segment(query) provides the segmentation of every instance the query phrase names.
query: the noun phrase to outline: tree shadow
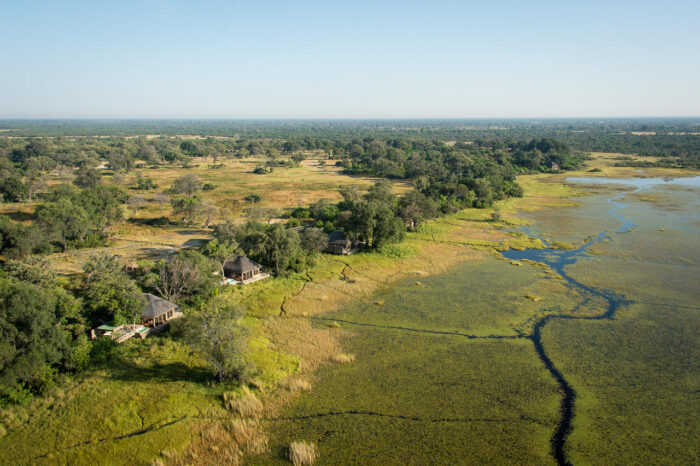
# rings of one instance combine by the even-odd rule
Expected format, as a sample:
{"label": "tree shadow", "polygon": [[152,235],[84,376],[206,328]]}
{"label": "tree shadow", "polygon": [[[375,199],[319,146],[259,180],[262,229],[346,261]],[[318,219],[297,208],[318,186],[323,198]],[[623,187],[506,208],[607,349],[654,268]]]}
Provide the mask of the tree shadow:
{"label": "tree shadow", "polygon": [[132,217],[127,220],[129,223],[144,226],[170,226],[175,224],[170,221],[167,217],[145,218],[136,218]]}
{"label": "tree shadow", "polygon": [[212,372],[201,366],[192,366],[179,362],[157,363],[139,365],[128,359],[122,357],[112,358],[109,365],[110,378],[122,381],[131,382],[173,382],[182,381],[191,382],[203,385],[213,380]]}
{"label": "tree shadow", "polygon": [[34,214],[32,213],[21,211],[11,211],[4,214],[14,221],[19,222],[26,222],[34,220]]}
{"label": "tree shadow", "polygon": [[205,239],[191,239],[182,244],[183,247],[194,248],[201,247],[205,245],[205,244],[209,242],[209,240]]}
{"label": "tree shadow", "polygon": [[204,234],[206,234],[208,230],[198,229],[190,229],[186,230],[178,230],[176,233],[180,235]]}
{"label": "tree shadow", "polygon": [[155,248],[157,247],[150,247],[141,249],[142,253],[150,257],[165,258],[169,257],[177,253],[176,249],[171,247]]}

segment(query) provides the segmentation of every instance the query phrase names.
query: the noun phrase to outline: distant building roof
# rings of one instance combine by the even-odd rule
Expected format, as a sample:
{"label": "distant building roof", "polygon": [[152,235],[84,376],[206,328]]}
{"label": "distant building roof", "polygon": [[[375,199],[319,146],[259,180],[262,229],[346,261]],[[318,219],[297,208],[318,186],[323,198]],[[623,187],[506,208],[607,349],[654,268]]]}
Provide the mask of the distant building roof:
{"label": "distant building roof", "polygon": [[177,307],[174,303],[168,301],[148,293],[144,293],[144,297],[147,303],[142,315],[145,318],[154,318],[164,314],[173,309]]}
{"label": "distant building roof", "polygon": [[239,274],[263,268],[261,265],[251,260],[244,256],[238,256],[235,260],[226,262],[224,265],[224,271],[228,274],[235,273]]}

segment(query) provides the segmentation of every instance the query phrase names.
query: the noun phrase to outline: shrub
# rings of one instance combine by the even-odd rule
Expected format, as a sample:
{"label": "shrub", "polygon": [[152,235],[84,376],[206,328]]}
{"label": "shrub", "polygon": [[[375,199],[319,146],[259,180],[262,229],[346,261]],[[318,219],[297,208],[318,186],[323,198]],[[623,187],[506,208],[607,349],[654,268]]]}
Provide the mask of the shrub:
{"label": "shrub", "polygon": [[205,183],[202,188],[203,191],[210,191],[215,189],[216,187],[217,186],[211,183]]}
{"label": "shrub", "polygon": [[244,199],[246,202],[253,203],[258,203],[262,201],[262,197],[260,195],[256,194],[249,194],[251,195],[247,195]]}
{"label": "shrub", "polygon": [[14,404],[23,405],[29,402],[33,397],[31,390],[20,383],[5,390],[2,397],[0,397],[0,402],[4,398]]}
{"label": "shrub", "polygon": [[111,357],[113,352],[116,345],[114,341],[109,338],[101,338],[94,341],[91,348],[90,353],[90,357],[93,362],[100,363],[104,363],[108,361]]}

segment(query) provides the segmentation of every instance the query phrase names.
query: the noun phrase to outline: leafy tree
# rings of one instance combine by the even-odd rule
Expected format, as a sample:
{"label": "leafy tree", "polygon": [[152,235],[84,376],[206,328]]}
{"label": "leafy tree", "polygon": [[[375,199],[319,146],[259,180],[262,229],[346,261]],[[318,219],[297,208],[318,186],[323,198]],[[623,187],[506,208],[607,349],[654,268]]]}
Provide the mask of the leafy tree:
{"label": "leafy tree", "polygon": [[181,142],[179,147],[181,151],[190,155],[193,156],[197,155],[197,146],[193,141],[189,140],[186,140]]}
{"label": "leafy tree", "polygon": [[183,297],[190,297],[194,295],[209,296],[216,287],[216,279],[214,273],[218,267],[213,261],[193,250],[183,250],[170,260],[160,262],[156,268],[157,275],[151,273],[151,285],[165,300],[175,301]]}
{"label": "leafy tree", "polygon": [[0,193],[5,201],[12,202],[18,202],[28,196],[29,192],[28,188],[22,181],[21,177],[17,175],[10,175],[9,177],[5,178],[0,186]]}
{"label": "leafy tree", "polygon": [[137,179],[137,189],[142,190],[149,190],[157,188],[157,185],[156,185],[151,177],[147,177],[139,176]]}
{"label": "leafy tree", "polygon": [[173,215],[179,217],[184,224],[187,225],[194,224],[201,217],[203,201],[199,196],[194,196],[189,198],[173,199],[171,201]]}
{"label": "leafy tree", "polygon": [[91,221],[93,227],[99,231],[102,235],[107,235],[110,229],[114,224],[122,219],[124,215],[121,206],[127,199],[126,195],[120,188],[113,186],[101,185],[93,189],[84,190],[80,193],[77,203],[83,207]]}
{"label": "leafy tree", "polygon": [[290,158],[292,164],[296,166],[300,165],[300,163],[306,159],[305,155],[301,153],[296,153],[298,154],[293,154]]}
{"label": "leafy tree", "polygon": [[[43,276],[35,270],[27,271],[32,265],[28,264],[24,266],[17,266],[8,274],[0,275],[0,393],[7,395],[23,385],[40,390],[54,377],[57,370],[64,369],[77,368],[81,361],[73,357],[74,348],[79,348],[87,342],[84,337],[79,312],[79,302],[54,283],[50,277]],[[21,279],[23,274],[34,279],[25,281]]]}
{"label": "leafy tree", "polygon": [[69,240],[84,238],[90,226],[90,221],[84,209],[78,205],[74,205],[71,201],[65,198],[61,198],[56,202],[50,202],[37,206],[36,211],[37,224],[40,226],[49,238],[57,242],[62,247],[63,251],[67,251],[67,244]]}
{"label": "leafy tree", "polygon": [[73,182],[77,186],[86,189],[93,189],[103,182],[101,176],[98,170],[84,166],[79,169]]}
{"label": "leafy tree", "polygon": [[265,221],[269,224],[271,222],[272,218],[280,216],[281,214],[278,209],[271,207],[267,207],[253,206],[244,208],[244,213],[248,221],[255,222]]}
{"label": "leafy tree", "polygon": [[305,228],[300,235],[301,239],[301,246],[303,250],[313,253],[324,250],[328,244],[328,237],[320,228]]}
{"label": "leafy tree", "polygon": [[225,300],[223,296],[219,296],[211,300],[198,312],[194,312],[186,317],[183,326],[185,330],[185,338],[189,345],[213,366],[215,377],[218,382],[231,379],[242,381],[247,377],[250,371],[250,365],[246,359],[247,347],[246,338],[248,332],[241,322],[245,314],[242,308],[238,305]]}
{"label": "leafy tree", "polygon": [[262,197],[259,195],[254,193],[246,196],[245,196],[244,200],[252,204],[258,203],[262,201]]}
{"label": "leafy tree", "polygon": [[196,174],[188,173],[173,181],[171,191],[176,194],[186,194],[190,196],[199,191],[203,188],[203,184],[200,178]]}
{"label": "leafy tree", "polygon": [[369,247],[377,248],[387,243],[399,241],[402,239],[405,232],[405,225],[402,220],[396,217],[394,213],[387,205],[377,202],[362,202],[357,205],[350,221],[353,229],[364,237]]}
{"label": "leafy tree", "polygon": [[221,277],[225,277],[224,266],[226,262],[234,260],[239,253],[239,247],[237,242],[233,238],[228,241],[221,241],[216,238],[207,243],[202,250],[202,253],[206,256],[214,260],[219,265]]}
{"label": "leafy tree", "polygon": [[286,229],[283,225],[278,223],[271,226],[268,230],[266,244],[265,243],[266,254],[273,263],[275,268],[275,274],[280,275],[280,269],[285,270],[298,253],[301,251],[301,242],[298,233],[295,231]]}
{"label": "leafy tree", "polygon": [[437,202],[421,193],[415,190],[409,192],[400,199],[399,204],[399,215],[404,218],[413,220],[417,225],[427,219],[433,218],[437,216],[439,211],[439,207]]}
{"label": "leafy tree", "polygon": [[146,303],[142,293],[135,283],[125,272],[122,264],[118,257],[103,253],[91,257],[83,268],[84,275],[83,295],[86,306],[93,318],[109,317],[118,325],[129,323],[136,323],[142,314]]}
{"label": "leafy tree", "polygon": [[52,248],[47,238],[44,234],[37,226],[31,225],[27,226],[20,223],[15,223],[6,216],[0,215],[0,253],[7,258],[20,258],[32,254],[40,254],[50,252]]}

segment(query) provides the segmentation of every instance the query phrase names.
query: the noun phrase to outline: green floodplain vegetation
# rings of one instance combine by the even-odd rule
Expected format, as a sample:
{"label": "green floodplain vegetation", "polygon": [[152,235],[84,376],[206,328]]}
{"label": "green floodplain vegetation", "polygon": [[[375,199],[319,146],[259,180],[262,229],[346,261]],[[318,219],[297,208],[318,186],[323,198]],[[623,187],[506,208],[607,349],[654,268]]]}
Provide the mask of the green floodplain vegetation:
{"label": "green floodplain vegetation", "polygon": [[[388,246],[379,253],[336,258],[324,255],[308,272],[267,280],[230,292],[248,311],[251,357],[260,372],[253,392],[266,403],[279,395],[276,385],[301,373],[313,384],[259,418],[269,438],[269,447],[247,453],[246,462],[260,464],[284,463],[290,441],[315,442],[321,464],[355,463],[455,463],[553,464],[551,438],[560,420],[561,389],[538,356],[531,340],[534,323],[545,315],[596,316],[606,312],[606,300],[583,296],[544,264],[503,259],[500,250],[545,247],[539,236],[564,249],[579,246],[593,235],[619,227],[619,221],[607,215],[607,199],[625,188],[563,185],[563,175],[522,175],[525,198],[497,202],[503,220],[489,221],[492,209],[469,209],[427,222],[400,244]],[[591,288],[613,290],[630,301],[610,320],[553,319],[542,329],[542,342],[547,354],[577,394],[571,431],[566,440],[566,453],[572,464],[692,464],[697,461],[700,367],[699,349],[697,220],[685,214],[697,210],[698,193],[674,187],[624,195],[624,215],[638,225],[633,230],[592,246],[589,256],[566,268],[568,274]],[[204,462],[217,456],[183,459],[183,452],[207,436],[201,426],[238,419],[222,399],[224,392],[245,396],[237,386],[211,384],[207,366],[184,345],[164,336],[128,342],[116,348],[113,358],[22,406],[2,411],[0,462],[9,464],[168,463]],[[267,330],[262,321],[299,324],[299,332],[324,332],[339,337],[341,348],[330,342],[328,350],[354,356],[354,362],[322,365],[310,372],[302,358],[289,352]],[[602,174],[633,176],[632,169],[616,168]],[[277,317],[287,304],[289,317]]]}
{"label": "green floodplain vegetation", "polygon": [[[292,439],[303,437],[318,442],[323,463],[449,463],[459,456],[470,462],[553,464],[549,442],[558,419],[560,392],[549,373],[543,367],[529,340],[512,336],[529,334],[528,321],[548,313],[577,316],[601,316],[607,308],[604,299],[592,299],[577,309],[583,298],[531,264],[519,268],[488,254],[479,264],[459,264],[447,273],[424,279],[417,285],[411,280],[376,293],[382,305],[356,304],[324,318],[335,319],[353,330],[346,346],[358,357],[352,366],[323,368],[318,386],[273,423],[272,455],[259,462],[276,462],[274,454]],[[688,212],[698,212],[697,190],[672,186],[624,196],[625,209],[617,212],[637,224],[631,231],[612,235],[594,246],[594,252],[566,269],[569,276],[595,289],[612,291],[628,301],[611,320],[554,319],[542,330],[542,343],[548,355],[576,392],[573,424],[565,446],[568,460],[575,464],[694,464],[697,460],[700,370],[700,324],[698,301],[700,252],[697,247],[698,220]],[[614,231],[621,222],[607,215],[608,199],[630,188],[597,186],[575,200],[576,206],[521,211],[520,219],[528,219],[533,234],[580,244],[602,231]],[[456,332],[465,336],[444,335],[438,332]],[[542,300],[521,299],[536,296]]]}

